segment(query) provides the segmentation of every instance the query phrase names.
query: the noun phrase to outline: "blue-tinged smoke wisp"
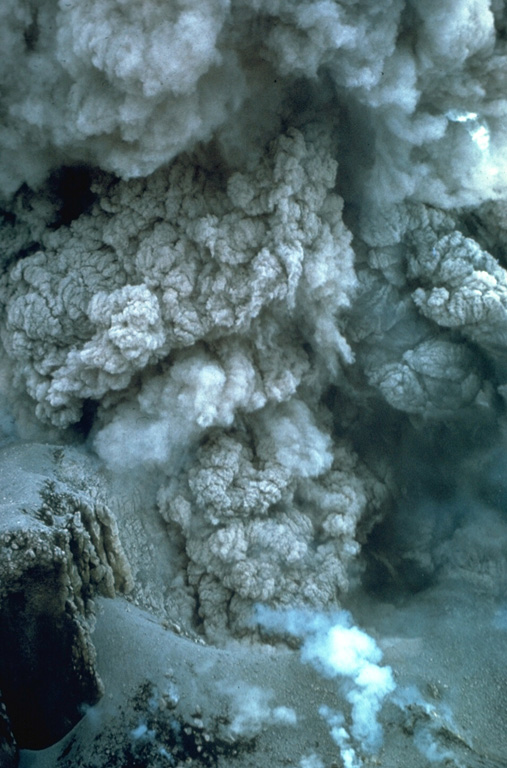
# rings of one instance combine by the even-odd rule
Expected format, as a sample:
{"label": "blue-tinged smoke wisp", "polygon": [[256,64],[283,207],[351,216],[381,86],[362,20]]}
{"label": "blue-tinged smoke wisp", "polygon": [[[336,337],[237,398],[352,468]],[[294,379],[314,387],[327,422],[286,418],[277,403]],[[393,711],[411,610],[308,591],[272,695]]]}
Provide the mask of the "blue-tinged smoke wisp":
{"label": "blue-tinged smoke wisp", "polygon": [[344,611],[332,615],[301,610],[277,611],[258,605],[255,612],[255,620],[265,631],[287,634],[302,640],[300,654],[301,662],[310,664],[323,676],[336,680],[342,695],[350,705],[349,718],[351,722],[350,735],[346,729],[344,714],[335,712],[326,706],[319,707],[319,714],[329,723],[331,735],[339,747],[345,766],[362,766],[361,758],[356,754],[356,749],[368,754],[377,752],[382,743],[382,729],[377,717],[385,697],[395,689],[391,667],[381,665],[382,653],[372,638],[353,624],[351,615]]}

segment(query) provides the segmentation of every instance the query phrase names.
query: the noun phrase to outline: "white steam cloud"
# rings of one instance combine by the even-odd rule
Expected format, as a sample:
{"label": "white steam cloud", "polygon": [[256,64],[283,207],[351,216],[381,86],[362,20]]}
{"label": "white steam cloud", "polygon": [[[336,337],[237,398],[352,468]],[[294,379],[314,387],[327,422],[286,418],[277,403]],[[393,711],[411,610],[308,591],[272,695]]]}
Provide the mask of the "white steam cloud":
{"label": "white steam cloud", "polygon": [[377,717],[385,697],[395,689],[395,684],[390,666],[380,666],[382,653],[372,638],[353,624],[351,615],[344,611],[333,615],[303,611],[276,611],[259,605],[255,612],[255,621],[268,632],[286,633],[303,641],[300,653],[302,663],[310,663],[318,672],[326,677],[338,680],[340,689],[351,707],[350,711],[351,729],[348,733],[343,713],[334,712],[327,706],[320,707],[319,714],[329,723],[331,735],[339,747],[342,758],[347,768],[359,768],[363,761],[356,753],[357,746],[365,753],[375,753],[382,745],[382,729]]}
{"label": "white steam cloud", "polygon": [[239,738],[237,737],[250,739],[258,734],[262,728],[273,724],[287,726],[295,726],[297,722],[297,714],[292,708],[281,705],[272,707],[273,692],[265,688],[243,684],[239,681],[229,693],[234,714],[232,720],[225,730],[226,736],[232,740]]}

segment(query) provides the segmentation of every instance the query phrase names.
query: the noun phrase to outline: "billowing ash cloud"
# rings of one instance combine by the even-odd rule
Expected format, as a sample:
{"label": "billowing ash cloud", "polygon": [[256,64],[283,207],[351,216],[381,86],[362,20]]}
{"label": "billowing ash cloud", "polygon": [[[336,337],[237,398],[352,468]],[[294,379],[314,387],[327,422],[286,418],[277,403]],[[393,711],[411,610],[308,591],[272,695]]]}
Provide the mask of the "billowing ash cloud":
{"label": "billowing ash cloud", "polygon": [[90,3],[45,1],[37,4],[7,2],[2,13],[4,107],[2,142],[5,149],[0,185],[8,196],[23,182],[39,184],[53,167],[84,161],[127,178],[145,176],[200,142],[214,141],[229,163],[254,163],[266,139],[279,133],[283,125],[306,117],[312,111],[331,120],[348,146],[348,173],[355,173],[354,187],[368,180],[371,194],[382,201],[388,196],[400,200],[413,196],[448,206],[456,202],[468,204],[500,195],[505,183],[502,150],[505,134],[503,80],[503,4],[498,0],[468,0],[416,3],[391,0],[387,3],[274,0],[215,0],[175,3],[94,0]]}
{"label": "billowing ash cloud", "polygon": [[501,0],[362,1],[216,0],[177,2],[120,0],[8,2],[0,10],[3,57],[0,186],[3,201],[0,386],[6,402],[0,423],[9,438],[83,442],[112,470],[156,479],[159,515],[183,554],[179,578],[194,600],[208,636],[246,631],[254,602],[276,607],[335,607],[359,573],[353,566],[372,528],[410,476],[397,451],[452,425],[466,446],[452,450],[455,471],[467,451],[484,450],[483,429],[493,435],[502,413],[507,375],[507,275],[504,267],[506,174],[505,13]]}

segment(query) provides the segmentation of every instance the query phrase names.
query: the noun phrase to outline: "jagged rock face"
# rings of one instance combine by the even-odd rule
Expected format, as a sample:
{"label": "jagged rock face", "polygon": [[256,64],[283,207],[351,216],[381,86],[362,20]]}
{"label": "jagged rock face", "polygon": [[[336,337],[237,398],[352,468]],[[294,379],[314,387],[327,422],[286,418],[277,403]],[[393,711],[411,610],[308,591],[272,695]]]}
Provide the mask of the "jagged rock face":
{"label": "jagged rock face", "polygon": [[[93,598],[95,594],[114,596],[116,587],[126,587],[128,580],[128,568],[120,547],[114,518],[98,499],[76,487],[70,488],[58,478],[58,464],[64,452],[50,446],[31,445],[2,450],[0,457],[0,474],[4,491],[0,519],[0,686],[12,732],[20,746],[33,749],[45,747],[61,738],[82,717],[82,703],[94,704],[104,691],[95,664],[95,651],[89,635],[93,620]],[[9,746],[9,733],[3,737],[4,750]]]}

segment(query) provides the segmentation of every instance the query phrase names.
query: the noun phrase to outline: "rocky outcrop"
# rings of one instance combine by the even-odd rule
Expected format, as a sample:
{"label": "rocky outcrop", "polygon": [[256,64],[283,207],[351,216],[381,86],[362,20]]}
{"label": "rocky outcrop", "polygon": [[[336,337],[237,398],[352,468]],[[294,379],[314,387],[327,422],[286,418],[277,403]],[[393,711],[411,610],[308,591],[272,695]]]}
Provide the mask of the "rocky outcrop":
{"label": "rocky outcrop", "polygon": [[130,587],[129,569],[120,544],[116,522],[96,490],[66,483],[61,468],[63,459],[77,466],[86,460],[76,451],[41,445],[18,445],[0,452],[0,617],[0,688],[14,736],[20,747],[35,749],[45,747],[61,738],[81,718],[83,704],[95,704],[102,692],[102,684],[96,669],[95,650],[90,638],[94,617],[94,595],[111,596]]}

